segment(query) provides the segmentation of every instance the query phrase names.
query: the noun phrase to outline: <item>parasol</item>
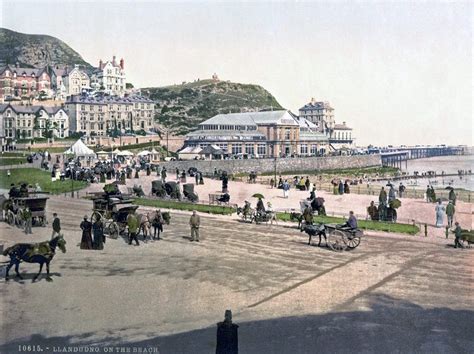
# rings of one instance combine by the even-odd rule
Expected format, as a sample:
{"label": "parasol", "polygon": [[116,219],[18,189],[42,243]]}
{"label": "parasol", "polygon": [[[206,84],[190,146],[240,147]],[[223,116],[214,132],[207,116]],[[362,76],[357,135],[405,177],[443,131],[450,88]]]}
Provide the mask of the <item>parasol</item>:
{"label": "parasol", "polygon": [[254,198],[259,198],[264,199],[264,196],[263,195],[259,193],[255,193],[255,194],[251,196]]}

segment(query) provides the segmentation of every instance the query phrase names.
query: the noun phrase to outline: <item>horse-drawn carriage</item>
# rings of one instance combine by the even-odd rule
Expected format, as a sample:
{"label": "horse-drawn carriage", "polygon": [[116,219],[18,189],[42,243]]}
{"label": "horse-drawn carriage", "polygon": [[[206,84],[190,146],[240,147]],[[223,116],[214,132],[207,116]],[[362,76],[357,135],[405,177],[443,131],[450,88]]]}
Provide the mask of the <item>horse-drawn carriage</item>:
{"label": "horse-drawn carriage", "polygon": [[190,201],[191,202],[197,202],[199,198],[198,199],[198,195],[194,192],[194,184],[184,184],[183,187],[183,191],[184,197]]}
{"label": "horse-drawn carriage", "polygon": [[306,225],[300,230],[306,232],[309,237],[308,244],[310,246],[313,236],[319,236],[319,241],[318,246],[320,246],[322,237],[324,237],[326,241],[326,245],[331,249],[338,252],[355,249],[360,244],[361,238],[363,235],[363,231],[359,229],[354,229],[344,225],[330,224],[317,224],[313,225]]}
{"label": "horse-drawn carriage", "polygon": [[112,183],[104,186],[104,193],[95,194],[92,199],[93,201],[93,210],[91,218],[92,223],[100,219],[104,225],[104,231],[112,238],[116,238],[126,229],[127,223],[127,218],[130,213],[135,212],[138,208],[138,206],[132,204],[134,200],[127,195],[122,195],[116,183]]}
{"label": "horse-drawn carriage", "polygon": [[119,234],[125,231],[127,224],[127,218],[129,214],[136,211],[140,207],[136,205],[132,205],[133,199],[122,199],[115,197],[109,197],[99,196],[93,199],[93,213],[92,211],[91,221],[94,222],[98,220],[102,220],[104,227],[104,231],[112,238],[117,238]]}
{"label": "horse-drawn carriage", "polygon": [[[173,199],[181,200],[182,197],[178,183],[171,181],[163,183],[161,180],[152,181],[152,189],[151,193],[156,196],[160,198]],[[184,184],[183,189],[185,196],[191,195],[188,199],[192,201],[197,201],[197,196],[194,192],[194,185],[190,184]]]}
{"label": "horse-drawn carriage", "polygon": [[262,211],[258,211],[251,207],[250,203],[246,201],[244,207],[237,207],[237,215],[241,217],[242,221],[250,221],[251,224],[255,221],[256,224],[265,223],[276,221],[276,213],[270,210]]}
{"label": "horse-drawn carriage", "polygon": [[21,217],[21,213],[25,208],[29,208],[32,216],[32,226],[46,226],[46,204],[49,197],[29,196],[23,196],[21,197],[12,197],[8,199],[2,197],[2,209],[5,213],[5,218],[8,224],[12,225],[16,224],[20,224],[22,221]]}

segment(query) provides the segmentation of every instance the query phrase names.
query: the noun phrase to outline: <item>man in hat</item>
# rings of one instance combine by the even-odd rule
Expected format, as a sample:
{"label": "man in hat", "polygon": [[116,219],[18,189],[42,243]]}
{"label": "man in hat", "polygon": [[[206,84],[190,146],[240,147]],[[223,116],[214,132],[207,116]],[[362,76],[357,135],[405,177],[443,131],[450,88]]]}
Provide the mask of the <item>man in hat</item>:
{"label": "man in hat", "polygon": [[379,209],[378,207],[379,213],[379,220],[385,221],[386,217],[387,197],[387,194],[384,188],[385,187],[381,187],[381,190],[379,194]]}
{"label": "man in hat", "polygon": [[134,211],[131,211],[127,217],[127,223],[129,235],[129,245],[131,245],[133,240],[135,241],[137,247],[139,244],[139,240],[138,242],[137,234],[139,226],[139,223]]}
{"label": "man in hat", "polygon": [[199,236],[200,218],[198,214],[197,216],[196,210],[193,210],[193,212],[189,222],[191,229],[191,237],[190,241],[192,242],[193,241],[199,242]]}
{"label": "man in hat", "polygon": [[313,223],[313,211],[311,206],[309,205],[307,205],[303,212],[303,218],[305,222],[306,225],[312,225]]}
{"label": "man in hat", "polygon": [[353,211],[350,211],[349,213],[349,217],[345,225],[346,226],[350,227],[352,229],[357,229],[358,226],[356,217],[355,216]]}
{"label": "man in hat", "polygon": [[402,198],[403,196],[403,194],[405,190],[405,185],[404,187],[403,183],[400,183],[399,188],[399,197]]}
{"label": "man in hat", "polygon": [[367,209],[368,215],[370,216],[371,220],[379,220],[379,212],[377,207],[374,202],[375,201],[371,201],[370,205]]}
{"label": "man in hat", "polygon": [[464,248],[463,244],[460,242],[462,230],[459,223],[457,222],[455,222],[455,226],[456,226],[454,230],[453,231],[455,235],[455,243],[454,248],[458,248],[458,245],[460,248]]}
{"label": "man in hat", "polygon": [[452,201],[452,204],[455,205],[456,201],[456,195],[454,191],[454,188],[451,188],[449,192],[449,193],[448,197],[449,201]]}
{"label": "man in hat", "polygon": [[166,182],[167,175],[167,171],[165,167],[163,167],[163,169],[161,171],[161,178],[163,182]]}
{"label": "man in hat", "polygon": [[23,212],[23,216],[25,223],[25,234],[32,234],[32,214],[29,208],[27,207],[26,207]]}
{"label": "man in hat", "polygon": [[52,233],[51,238],[52,239],[56,236],[60,236],[61,227],[60,224],[60,220],[56,213],[53,213],[53,220],[52,227],[53,229]]}
{"label": "man in hat", "polygon": [[451,228],[453,223],[453,217],[455,213],[455,207],[452,200],[449,200],[448,204],[446,207],[446,211],[448,226],[449,227]]}
{"label": "man in hat", "polygon": [[395,192],[395,190],[393,184],[390,184],[390,187],[388,197],[388,202],[390,205],[390,202],[396,199]]}

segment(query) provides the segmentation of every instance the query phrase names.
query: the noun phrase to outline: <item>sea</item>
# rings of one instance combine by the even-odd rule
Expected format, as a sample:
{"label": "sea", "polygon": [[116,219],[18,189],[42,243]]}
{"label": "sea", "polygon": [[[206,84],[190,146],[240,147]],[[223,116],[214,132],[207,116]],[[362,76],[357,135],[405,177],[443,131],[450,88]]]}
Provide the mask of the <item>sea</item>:
{"label": "sea", "polygon": [[474,191],[474,175],[450,176],[442,177],[440,176],[442,171],[446,174],[457,174],[459,170],[467,171],[470,170],[474,173],[474,155],[462,155],[458,156],[442,156],[412,160],[408,160],[407,165],[403,164],[402,171],[413,175],[414,171],[418,171],[420,174],[429,171],[435,171],[439,177],[433,178],[421,178],[410,180],[403,181],[404,185],[415,186],[425,187],[429,184],[435,188],[441,188],[450,185],[455,188],[459,188],[471,191]]}

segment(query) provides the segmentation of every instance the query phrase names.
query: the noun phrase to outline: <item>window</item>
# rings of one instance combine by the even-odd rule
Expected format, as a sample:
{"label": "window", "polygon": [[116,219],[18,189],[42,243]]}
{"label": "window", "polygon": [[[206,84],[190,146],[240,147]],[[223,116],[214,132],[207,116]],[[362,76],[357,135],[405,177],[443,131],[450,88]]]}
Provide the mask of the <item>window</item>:
{"label": "window", "polygon": [[311,145],[311,149],[310,151],[312,155],[316,155],[317,153],[317,145],[313,145],[315,144]]}
{"label": "window", "polygon": [[227,152],[227,144],[223,143],[218,143],[220,144],[216,144],[222,151]]}
{"label": "window", "polygon": [[257,149],[258,156],[259,155],[266,155],[266,145],[264,144],[258,144]]}
{"label": "window", "polygon": [[308,152],[308,146],[305,144],[301,144],[300,149],[300,153],[303,154],[307,154]]}
{"label": "window", "polygon": [[248,154],[252,154],[253,156],[254,152],[254,144],[250,144],[248,143],[246,144],[245,145],[245,153]]}
{"label": "window", "polygon": [[290,140],[291,134],[291,130],[288,128],[286,128],[285,131],[285,140]]}
{"label": "window", "polygon": [[232,144],[232,148],[231,150],[233,155],[239,154],[242,153],[242,145],[240,144]]}

